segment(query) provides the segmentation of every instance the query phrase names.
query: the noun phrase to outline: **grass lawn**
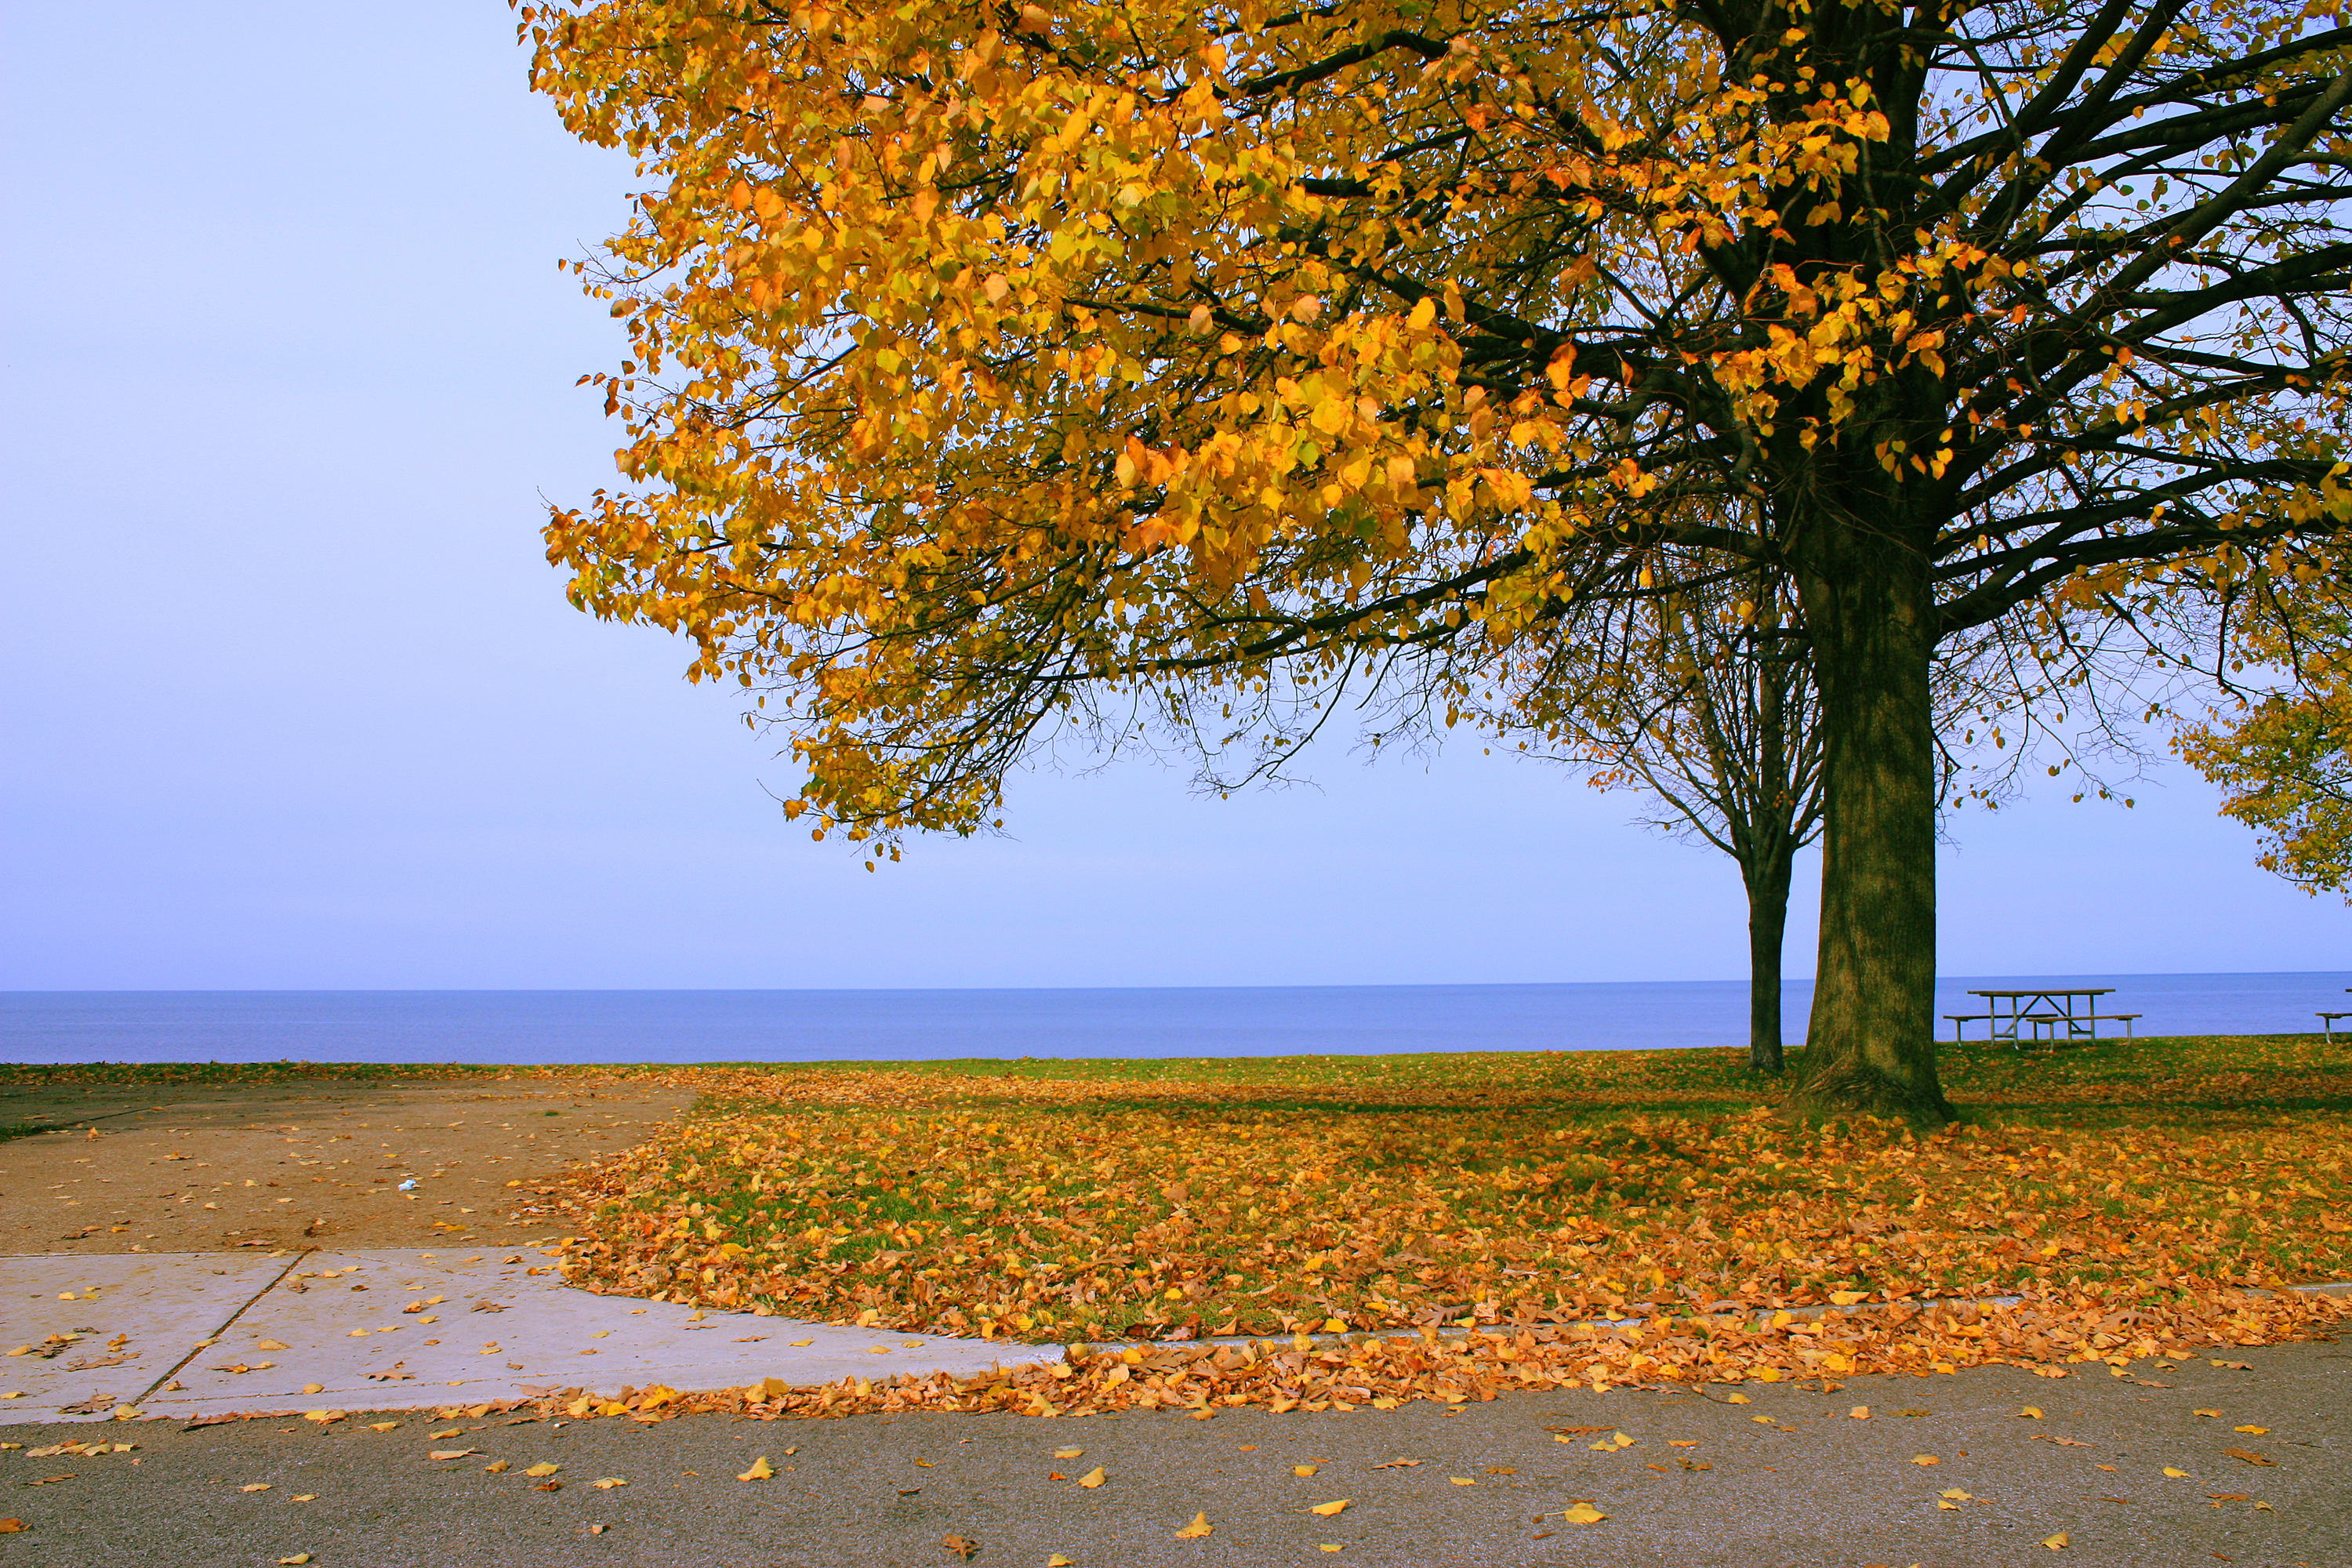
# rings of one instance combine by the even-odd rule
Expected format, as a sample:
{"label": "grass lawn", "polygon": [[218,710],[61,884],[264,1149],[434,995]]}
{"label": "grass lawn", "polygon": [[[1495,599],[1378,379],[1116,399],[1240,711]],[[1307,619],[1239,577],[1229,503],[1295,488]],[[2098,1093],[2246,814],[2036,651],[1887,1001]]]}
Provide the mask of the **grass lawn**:
{"label": "grass lawn", "polygon": [[[568,1277],[593,1289],[902,1331],[1070,1342],[1071,1363],[963,1381],[852,1381],[821,1391],[772,1388],[719,1396],[721,1406],[786,1415],[921,1405],[1038,1412],[1248,1403],[1313,1409],[1487,1398],[1510,1386],[1833,1377],[2011,1361],[2056,1377],[2317,1332],[2352,1314],[2352,1303],[2276,1292],[2278,1286],[2352,1278],[2352,1191],[2343,1114],[2352,1104],[2352,1040],[2288,1036],[2132,1040],[2027,1053],[1979,1044],[1944,1047],[1945,1083],[1964,1121],[1932,1135],[1865,1121],[1790,1125],[1737,1050],[1108,1061],[983,1061],[569,1069],[693,1083],[702,1099],[646,1144],[571,1181]],[[653,1388],[623,1402],[572,1401],[575,1414],[645,1414],[710,1403]],[[79,1080],[142,1081],[149,1068],[68,1069]],[[1299,1336],[1337,1329],[1369,1332],[1347,1346]],[[278,1064],[257,1071],[325,1076],[333,1068]],[[1954,1300],[2019,1296],[1990,1310]]]}
{"label": "grass lawn", "polygon": [[2231,1288],[2352,1277],[2352,1193],[2341,1114],[2352,1100],[2352,1046],[2311,1036],[2135,1040],[2032,1054],[1975,1044],[1946,1050],[1946,1080],[1964,1123],[1932,1136],[1865,1121],[1800,1128],[1778,1121],[1736,1051],[935,1064],[713,1070],[697,1111],[582,1187],[575,1271],[615,1289],[908,1330],[1092,1341],[1577,1320],[1640,1301],[1659,1311],[1734,1302],[1774,1307],[2086,1290],[2109,1304],[2167,1307]]}

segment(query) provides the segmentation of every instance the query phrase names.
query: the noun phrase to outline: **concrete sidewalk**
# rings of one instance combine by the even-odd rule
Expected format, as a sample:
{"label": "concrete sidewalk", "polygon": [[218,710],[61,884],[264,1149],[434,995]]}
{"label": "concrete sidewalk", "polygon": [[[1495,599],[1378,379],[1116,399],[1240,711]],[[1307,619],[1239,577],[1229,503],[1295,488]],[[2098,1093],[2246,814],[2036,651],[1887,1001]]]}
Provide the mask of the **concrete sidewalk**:
{"label": "concrete sidewalk", "polygon": [[739,1387],[774,1378],[803,1387],[855,1376],[979,1373],[992,1366],[1062,1360],[1061,1347],[922,1337],[598,1295],[566,1285],[555,1271],[553,1248],[453,1255],[404,1248],[301,1252],[269,1258],[213,1253],[0,1258],[0,1424],[106,1419],[126,1405],[147,1416],[183,1418],[350,1406],[388,1410],[528,1398],[574,1386],[603,1394],[658,1383],[688,1392]]}

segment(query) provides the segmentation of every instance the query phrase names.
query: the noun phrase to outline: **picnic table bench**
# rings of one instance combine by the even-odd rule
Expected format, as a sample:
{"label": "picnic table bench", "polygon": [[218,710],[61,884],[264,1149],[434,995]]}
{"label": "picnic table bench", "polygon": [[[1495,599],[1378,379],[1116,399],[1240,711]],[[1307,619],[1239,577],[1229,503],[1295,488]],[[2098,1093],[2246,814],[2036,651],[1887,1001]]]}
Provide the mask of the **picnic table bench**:
{"label": "picnic table bench", "polygon": [[[2315,1015],[2323,1019],[2324,1033],[2332,1034],[2332,1026],[2335,1021],[2352,1016],[2352,1011],[2320,1011]],[[2352,987],[2347,987],[2347,994],[2352,994]]]}
{"label": "picnic table bench", "polygon": [[2125,1022],[2127,1038],[2141,1013],[2097,1012],[2098,998],[2113,994],[2115,988],[2053,988],[1969,990],[1969,994],[1987,999],[1985,1012],[1943,1016],[1955,1023],[1955,1043],[1964,1038],[1964,1024],[1979,1020],[1988,1024],[1988,1040],[2008,1040],[2014,1048],[2021,1048],[2026,1038],[2055,1045],[2065,1039],[2096,1038],[2096,1024],[2102,1021]]}

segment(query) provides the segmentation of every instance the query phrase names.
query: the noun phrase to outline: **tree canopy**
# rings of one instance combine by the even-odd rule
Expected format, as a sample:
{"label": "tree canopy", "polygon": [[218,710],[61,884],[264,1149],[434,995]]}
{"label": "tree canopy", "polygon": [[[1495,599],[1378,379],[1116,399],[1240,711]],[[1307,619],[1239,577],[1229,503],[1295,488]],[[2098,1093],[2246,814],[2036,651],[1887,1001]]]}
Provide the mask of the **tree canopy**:
{"label": "tree canopy", "polygon": [[2157,628],[2195,624],[2177,609],[2257,572],[2332,571],[2352,512],[2346,479],[2349,30],[2330,0],[1933,0],[1165,5],[574,0],[520,11],[539,87],[578,134],[642,159],[635,220],[583,274],[629,327],[631,356],[598,380],[626,433],[621,488],[551,515],[546,536],[583,607],[689,633],[699,675],[740,682],[808,767],[793,811],[861,838],[992,821],[1004,773],[1066,726],[1106,739],[1168,724],[1222,755],[1278,756],[1358,685],[1425,659],[1461,681],[1596,598],[1661,592],[1660,551],[1792,584],[1822,703],[1825,821],[1822,952],[1801,1100],[1935,1117],[1932,659],[1940,643],[2000,622],[2029,642],[2087,619]]}

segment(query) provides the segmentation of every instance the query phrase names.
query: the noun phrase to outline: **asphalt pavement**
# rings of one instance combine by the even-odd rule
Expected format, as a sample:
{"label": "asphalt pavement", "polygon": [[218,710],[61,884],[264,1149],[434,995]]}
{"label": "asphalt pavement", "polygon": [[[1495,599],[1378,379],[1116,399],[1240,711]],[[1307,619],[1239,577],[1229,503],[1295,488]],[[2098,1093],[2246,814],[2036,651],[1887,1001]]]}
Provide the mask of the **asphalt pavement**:
{"label": "asphalt pavement", "polygon": [[0,1537],[0,1564],[317,1564],[320,1568],[511,1563],[715,1565],[1165,1564],[1779,1565],[2240,1564],[2343,1568],[2352,1558],[2352,1346],[2319,1342],[2134,1363],[2124,1377],[2095,1364],[2055,1379],[2000,1366],[1939,1377],[1853,1377],[1832,1393],[1750,1384],[1738,1405],[1722,1390],[1530,1392],[1449,1411],[1424,1402],[1384,1413],[1229,1411],[1205,1422],[1171,1412],[1055,1418],[929,1413],[766,1422],[725,1415],[573,1421],[507,1415],[441,1420],[414,1411],[194,1426],[149,1420],[10,1426],[0,1459],[0,1512],[25,1526]]}

